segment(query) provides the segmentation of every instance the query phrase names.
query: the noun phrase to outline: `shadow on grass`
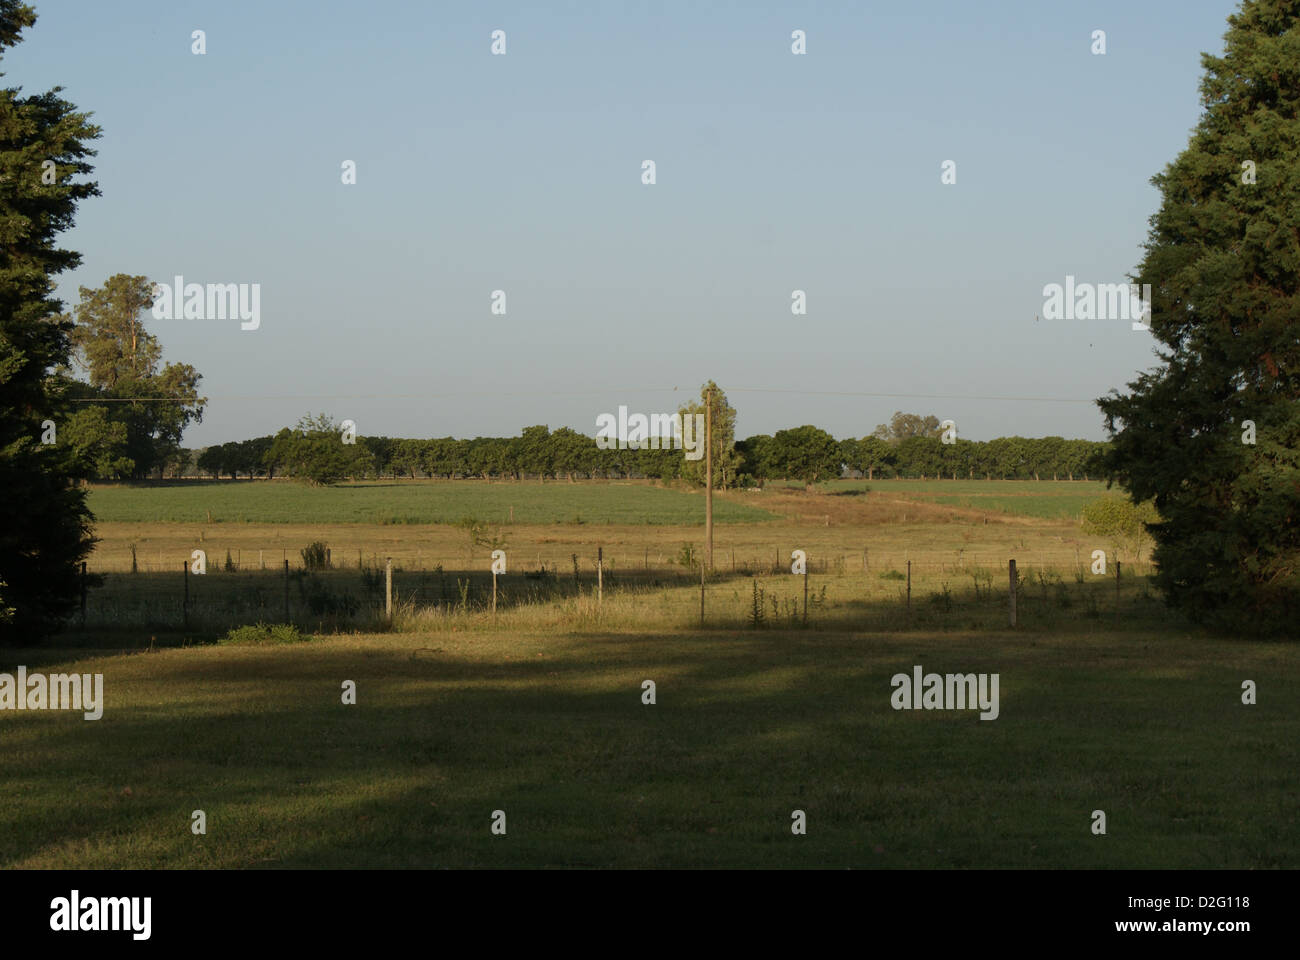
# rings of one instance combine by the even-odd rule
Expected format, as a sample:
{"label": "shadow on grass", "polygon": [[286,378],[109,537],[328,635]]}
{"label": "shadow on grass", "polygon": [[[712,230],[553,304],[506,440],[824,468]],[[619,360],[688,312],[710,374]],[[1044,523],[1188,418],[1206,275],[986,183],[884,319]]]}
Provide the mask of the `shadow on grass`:
{"label": "shadow on grass", "polygon": [[[11,716],[0,768],[7,786],[0,863],[72,867],[157,866],[881,866],[1273,867],[1297,864],[1300,836],[1276,819],[1294,785],[1295,710],[1243,710],[1235,678],[1269,664],[1278,704],[1300,700],[1295,658],[1279,665],[1274,648],[1230,649],[1197,641],[1178,654],[1162,644],[1105,636],[1070,646],[1041,635],[984,637],[878,636],[773,631],[667,637],[651,633],[513,639],[486,652],[475,637],[446,638],[418,655],[412,638],[376,638],[376,647],[348,647],[343,640],[308,646],[181,651],[88,665],[105,671],[108,702],[101,722],[45,713]],[[889,677],[916,664],[928,670],[1000,673],[1000,717],[982,722],[973,711],[894,711]],[[1105,808],[1114,826],[1105,844],[1090,835],[1090,812]],[[807,811],[810,833],[794,838],[789,827],[793,809]],[[208,813],[208,836],[189,834],[193,809]],[[357,706],[340,703],[342,680],[357,683]],[[493,810],[506,811],[507,836],[489,832]],[[656,682],[656,704],[641,702],[645,679]]]}

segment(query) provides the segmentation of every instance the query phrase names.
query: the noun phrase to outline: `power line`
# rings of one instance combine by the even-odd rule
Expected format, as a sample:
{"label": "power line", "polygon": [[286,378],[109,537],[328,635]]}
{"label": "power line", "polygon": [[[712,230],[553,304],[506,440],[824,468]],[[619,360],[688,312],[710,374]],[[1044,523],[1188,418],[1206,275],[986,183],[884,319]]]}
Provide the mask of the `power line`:
{"label": "power line", "polygon": [[1080,403],[1093,404],[1095,400],[1089,399],[1049,397],[929,394],[923,393],[889,393],[838,391],[785,390],[769,388],[729,388],[728,392],[780,393],[787,394],[902,399],[939,399],[985,401],[1037,402]]}
{"label": "power line", "polygon": [[[1030,402],[1092,404],[1096,401],[1091,398],[921,393],[897,393],[854,391],[799,390],[794,389],[731,387],[727,393],[758,393],[815,396],[834,396],[885,399],[915,399],[1006,402]],[[232,394],[201,398],[208,402],[216,400],[299,401],[320,400],[345,401],[372,400],[433,400],[482,395],[481,390],[433,393],[407,394],[350,394],[272,395]],[[596,395],[605,396],[614,393],[680,392],[678,387],[622,387],[597,390],[564,390],[500,392],[493,390],[493,397],[543,397]],[[189,398],[70,398],[69,402],[88,403],[196,402]]]}

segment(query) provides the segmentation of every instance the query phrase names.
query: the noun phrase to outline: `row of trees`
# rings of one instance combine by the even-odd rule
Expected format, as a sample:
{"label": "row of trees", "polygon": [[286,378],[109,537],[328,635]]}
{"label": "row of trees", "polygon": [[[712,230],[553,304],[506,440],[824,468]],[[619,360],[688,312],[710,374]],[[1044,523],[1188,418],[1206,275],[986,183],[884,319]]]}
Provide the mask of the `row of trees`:
{"label": "row of trees", "polygon": [[910,436],[892,443],[876,435],[837,441],[826,432],[810,425],[753,437],[738,444],[743,453],[745,474],[759,480],[785,478],[811,483],[840,476],[842,470],[872,478],[1029,479],[1087,479],[1099,476],[1099,458],[1107,445],[1101,442],[1053,437],[1036,438],[1002,437],[987,441],[971,441],[958,438],[947,444],[938,436]]}
{"label": "row of trees", "polygon": [[[542,425],[525,428],[518,437],[408,439],[353,436],[323,413],[272,435],[210,447],[195,456],[196,469],[215,477],[291,476],[317,483],[372,477],[503,478],[649,478],[703,482],[702,460],[688,461],[680,449],[600,449],[594,438],[565,427],[552,431]],[[721,438],[714,485],[719,488],[759,485],[769,480],[788,479],[811,484],[849,474],[868,477],[912,477],[1060,479],[1087,478],[1105,444],[1080,439],[1007,437],[981,443],[961,439],[945,444],[939,435],[873,435],[841,441],[815,426],[807,425],[738,441]],[[723,431],[729,420],[720,417]]]}

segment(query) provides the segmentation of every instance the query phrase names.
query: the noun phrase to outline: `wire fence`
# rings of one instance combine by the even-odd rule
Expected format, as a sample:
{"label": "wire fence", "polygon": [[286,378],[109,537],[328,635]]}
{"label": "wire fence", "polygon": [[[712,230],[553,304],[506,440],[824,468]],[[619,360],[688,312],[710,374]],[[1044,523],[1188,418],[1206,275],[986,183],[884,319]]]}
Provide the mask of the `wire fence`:
{"label": "wire fence", "polygon": [[[228,552],[222,557],[196,550],[188,556],[131,556],[130,565],[85,566],[81,604],[72,624],[87,630],[132,628],[209,633],[251,623],[291,623],[321,631],[374,628],[431,616],[475,615],[582,602],[636,622],[700,623],[721,626],[887,624],[957,621],[971,613],[995,626],[1000,603],[1009,626],[1013,619],[1010,557],[988,551],[956,551],[952,560],[914,559],[909,551],[876,552],[869,549],[810,554],[775,546],[767,550],[716,550],[711,570],[695,547],[686,544],[676,557],[648,547],[609,552],[603,548],[514,550],[494,575],[492,557],[481,552],[393,557],[362,549],[341,557],[326,549],[292,558],[287,549]],[[1099,566],[1092,554],[1056,549],[1016,568],[1016,600],[1032,609],[1080,610],[1096,618],[1107,604],[1103,586],[1113,580],[1118,611],[1122,579],[1150,573],[1146,565],[1122,564],[1109,552]],[[1140,599],[1151,599],[1142,576]]]}

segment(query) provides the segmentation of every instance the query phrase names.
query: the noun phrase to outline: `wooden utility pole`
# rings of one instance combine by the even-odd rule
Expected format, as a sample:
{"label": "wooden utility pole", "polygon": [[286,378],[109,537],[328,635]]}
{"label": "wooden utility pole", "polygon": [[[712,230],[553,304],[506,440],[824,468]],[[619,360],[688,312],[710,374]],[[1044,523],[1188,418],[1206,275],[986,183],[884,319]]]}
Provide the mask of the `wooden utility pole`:
{"label": "wooden utility pole", "polygon": [[709,569],[713,570],[713,463],[712,450],[713,388],[711,385],[706,394],[706,427],[705,431],[706,465],[706,562]]}

